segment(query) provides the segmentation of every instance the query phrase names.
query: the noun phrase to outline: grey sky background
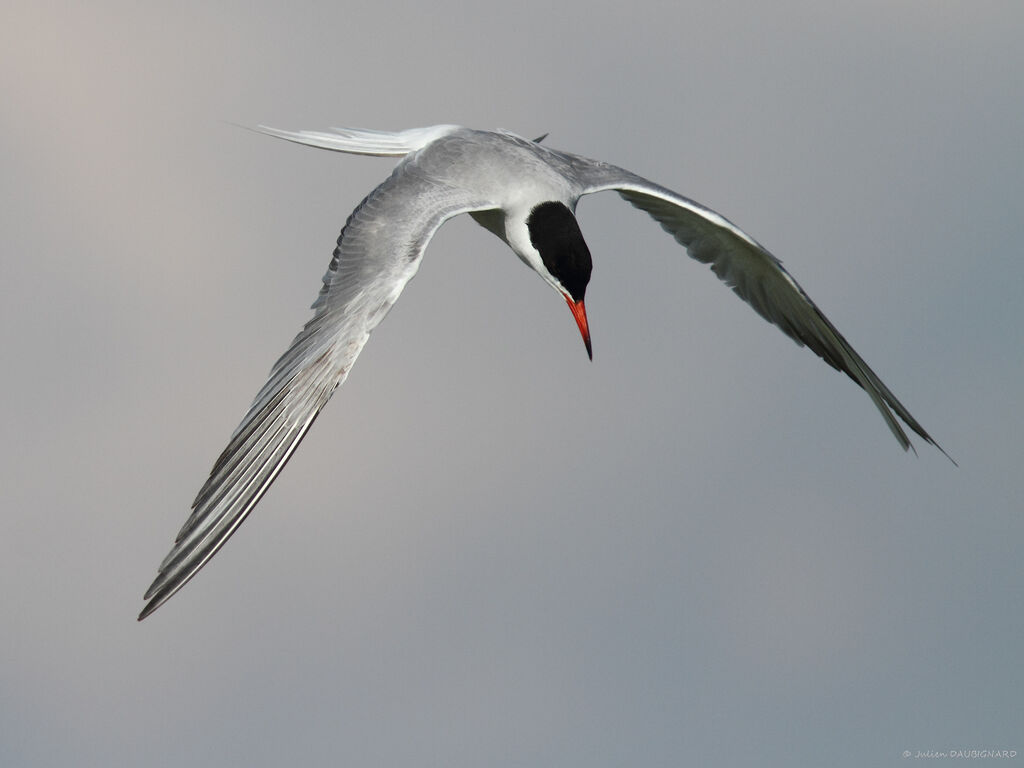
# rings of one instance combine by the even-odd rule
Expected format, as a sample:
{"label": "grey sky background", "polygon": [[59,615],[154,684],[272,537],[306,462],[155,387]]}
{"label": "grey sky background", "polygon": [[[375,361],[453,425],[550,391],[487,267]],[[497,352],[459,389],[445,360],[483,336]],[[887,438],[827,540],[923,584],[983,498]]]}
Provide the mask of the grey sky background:
{"label": "grey sky background", "polygon": [[[175,4],[15,2],[0,25],[2,423],[0,450],[0,764],[7,766],[292,765],[452,766],[907,765],[903,750],[1024,749],[1024,593],[1021,450],[1024,145],[1024,5],[992,2],[441,3]],[[276,358],[305,320],[344,218],[393,163],[306,150],[229,125],[410,127],[441,122],[505,128],[630,168],[720,211],[770,248],[960,467],[925,445],[904,456],[864,393],[755,315],[643,215],[610,194],[584,199],[578,213],[596,263],[588,301],[595,356],[589,363],[565,304],[496,239],[466,219],[443,226],[413,281],[282,476],[231,542],[187,588],[140,626],[141,598],[210,467]]]}

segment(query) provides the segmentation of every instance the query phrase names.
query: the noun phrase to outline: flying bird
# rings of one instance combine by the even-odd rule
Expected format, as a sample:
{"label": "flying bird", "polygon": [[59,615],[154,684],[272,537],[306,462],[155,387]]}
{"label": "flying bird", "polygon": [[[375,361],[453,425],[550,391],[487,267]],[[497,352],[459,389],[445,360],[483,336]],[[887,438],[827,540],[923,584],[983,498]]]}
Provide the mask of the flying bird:
{"label": "flying bird", "polygon": [[256,130],[297,143],[337,152],[401,158],[392,174],[357,206],[342,229],[310,319],[275,365],[192,504],[192,511],[144,598],[149,601],[139,616],[142,621],[187,583],[221,548],[256,505],[290,457],[335,389],[343,383],[367,340],[416,273],[431,237],[446,220],[464,213],[498,237],[566,301],[591,358],[592,348],[584,300],[593,262],[574,213],[580,196],[611,190],[655,219],[694,259],[705,264],[744,301],[801,346],[806,346],[865,390],[904,450],[913,447],[899,421],[945,454],[775,258],[762,245],[715,211],[620,167],[551,148],[508,132],[473,130],[452,124],[391,132],[337,127],[327,132],[287,131],[261,126]]}

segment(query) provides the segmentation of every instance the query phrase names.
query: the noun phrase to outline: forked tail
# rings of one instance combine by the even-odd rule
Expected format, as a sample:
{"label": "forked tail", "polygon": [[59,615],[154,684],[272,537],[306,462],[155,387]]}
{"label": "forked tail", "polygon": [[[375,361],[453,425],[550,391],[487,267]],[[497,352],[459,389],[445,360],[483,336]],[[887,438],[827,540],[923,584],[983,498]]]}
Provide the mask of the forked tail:
{"label": "forked tail", "polygon": [[327,132],[307,131],[287,131],[260,125],[255,130],[262,133],[297,143],[333,151],[374,156],[402,156],[420,149],[438,138],[458,129],[456,125],[438,125],[393,132],[339,127],[331,128]]}

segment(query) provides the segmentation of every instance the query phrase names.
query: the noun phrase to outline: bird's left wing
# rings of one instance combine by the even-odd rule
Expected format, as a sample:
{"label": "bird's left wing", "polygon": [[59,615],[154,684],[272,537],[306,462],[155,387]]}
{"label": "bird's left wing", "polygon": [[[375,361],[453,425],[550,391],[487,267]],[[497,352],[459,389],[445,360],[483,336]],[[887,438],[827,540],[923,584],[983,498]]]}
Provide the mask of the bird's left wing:
{"label": "bird's left wing", "polygon": [[948,456],[906,409],[833,325],[775,257],[756,241],[718,213],[622,168],[572,155],[562,155],[573,175],[581,184],[581,195],[612,189],[633,205],[649,214],[684,247],[692,258],[705,264],[742,299],[765,319],[778,327],[800,346],[807,346],[830,365],[850,376],[869,395],[904,450],[913,447],[894,414],[922,438]]}
{"label": "bird's left wing", "polygon": [[335,389],[343,382],[374,327],[380,322],[417,270],[423,253],[434,232],[447,219],[458,214],[493,207],[486,201],[472,199],[464,192],[426,181],[404,162],[355,209],[342,230],[311,319],[274,366],[269,377],[216,463],[194,502],[192,511],[144,598],[149,601],[139,616],[140,620],[152,613],[195,575],[223,545],[251,511],[284,466]]}

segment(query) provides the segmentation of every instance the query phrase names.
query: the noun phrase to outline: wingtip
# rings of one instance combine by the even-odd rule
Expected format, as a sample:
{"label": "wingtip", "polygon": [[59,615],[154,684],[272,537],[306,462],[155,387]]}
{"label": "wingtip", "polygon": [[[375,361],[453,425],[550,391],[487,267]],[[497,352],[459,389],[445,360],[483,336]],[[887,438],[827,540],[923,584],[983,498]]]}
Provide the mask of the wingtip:
{"label": "wingtip", "polygon": [[164,601],[164,599],[156,598],[152,598],[153,588],[151,587],[146,593],[143,598],[147,603],[137,616],[137,621],[141,622],[155,611]]}
{"label": "wingtip", "polygon": [[[959,468],[959,463],[944,449],[933,439],[926,433],[922,433],[921,435],[925,441],[936,449],[956,467]],[[906,444],[904,446],[904,451],[912,451],[917,458],[919,454],[915,446],[908,439]]]}
{"label": "wingtip", "polygon": [[955,467],[960,468],[958,462],[937,443],[934,441],[930,441],[932,445],[942,453]]}
{"label": "wingtip", "polygon": [[154,589],[152,586],[143,599],[148,601],[137,617],[137,621],[141,622],[152,614],[166,602],[180,589],[181,585],[177,585],[173,588],[169,589]]}

